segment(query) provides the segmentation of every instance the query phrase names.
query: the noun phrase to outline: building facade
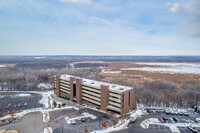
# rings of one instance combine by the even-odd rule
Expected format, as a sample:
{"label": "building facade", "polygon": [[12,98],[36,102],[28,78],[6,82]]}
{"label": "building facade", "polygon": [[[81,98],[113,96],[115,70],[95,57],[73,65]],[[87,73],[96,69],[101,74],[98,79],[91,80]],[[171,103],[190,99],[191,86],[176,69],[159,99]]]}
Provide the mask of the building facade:
{"label": "building facade", "polygon": [[72,76],[70,75],[62,75],[58,76],[54,76],[54,93],[59,97],[64,97],[79,104],[85,104],[93,106],[104,111],[110,111],[116,113],[123,114],[131,110],[136,108],[136,104],[135,89],[130,87],[113,84],[86,79]]}

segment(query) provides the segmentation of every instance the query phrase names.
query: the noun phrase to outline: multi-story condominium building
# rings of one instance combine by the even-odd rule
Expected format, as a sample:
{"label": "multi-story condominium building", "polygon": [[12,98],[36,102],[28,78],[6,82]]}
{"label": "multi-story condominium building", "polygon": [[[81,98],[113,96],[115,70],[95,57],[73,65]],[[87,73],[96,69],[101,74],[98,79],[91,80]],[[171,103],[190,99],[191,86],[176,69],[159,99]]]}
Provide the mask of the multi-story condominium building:
{"label": "multi-story condominium building", "polygon": [[59,97],[64,97],[70,99],[70,101],[73,101],[79,104],[85,104],[93,106],[104,111],[110,111],[116,113],[123,114],[131,110],[136,108],[136,103],[135,90],[134,88],[125,86],[96,81],[93,80],[76,77],[69,75],[62,75],[58,76],[54,76],[54,93]]}

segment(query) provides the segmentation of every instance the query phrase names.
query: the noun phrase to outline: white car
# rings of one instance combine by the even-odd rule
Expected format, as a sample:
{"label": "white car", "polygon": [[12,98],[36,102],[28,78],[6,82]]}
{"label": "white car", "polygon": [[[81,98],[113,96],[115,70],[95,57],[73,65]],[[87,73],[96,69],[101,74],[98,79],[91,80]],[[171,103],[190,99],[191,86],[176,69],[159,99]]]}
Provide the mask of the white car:
{"label": "white car", "polygon": [[70,120],[71,124],[74,124],[72,125],[76,124],[75,120]]}
{"label": "white car", "polygon": [[200,118],[196,118],[196,120],[199,124],[200,122]]}

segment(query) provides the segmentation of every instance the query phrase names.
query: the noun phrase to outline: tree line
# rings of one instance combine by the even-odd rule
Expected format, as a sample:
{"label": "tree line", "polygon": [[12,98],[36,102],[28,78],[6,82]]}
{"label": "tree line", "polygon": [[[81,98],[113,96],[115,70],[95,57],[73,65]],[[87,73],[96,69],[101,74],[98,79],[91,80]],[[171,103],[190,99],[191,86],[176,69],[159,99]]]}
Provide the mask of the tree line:
{"label": "tree line", "polygon": [[181,85],[175,85],[174,83],[168,82],[164,80],[159,78],[152,82],[145,80],[140,85],[136,85],[133,80],[127,80],[127,78],[122,77],[120,78],[114,78],[110,81],[113,83],[130,86],[134,87],[136,91],[136,97],[137,103],[139,106],[154,107],[164,107],[183,108],[193,108],[198,105],[200,104],[200,83],[192,81],[188,81]]}
{"label": "tree line", "polygon": [[[200,83],[192,81],[188,81],[182,84],[177,84],[170,82],[168,82],[162,79],[158,78],[153,81],[143,80],[141,84],[135,84],[134,79],[130,79],[127,77],[114,77],[109,81],[112,83],[124,85],[134,87],[136,91],[136,97],[138,105],[146,106],[161,107],[173,107],[194,108],[195,106],[200,104]],[[34,90],[41,90],[37,86],[41,83],[48,83],[53,85],[53,76],[58,75],[67,74],[84,78],[87,78],[100,81],[104,78],[100,75],[101,69],[97,68],[83,69],[66,69],[66,68],[58,70],[50,69],[52,70],[43,70],[27,69],[11,68],[0,68],[0,90],[13,90],[11,91],[17,90],[21,91]],[[52,89],[54,88],[49,88]]]}

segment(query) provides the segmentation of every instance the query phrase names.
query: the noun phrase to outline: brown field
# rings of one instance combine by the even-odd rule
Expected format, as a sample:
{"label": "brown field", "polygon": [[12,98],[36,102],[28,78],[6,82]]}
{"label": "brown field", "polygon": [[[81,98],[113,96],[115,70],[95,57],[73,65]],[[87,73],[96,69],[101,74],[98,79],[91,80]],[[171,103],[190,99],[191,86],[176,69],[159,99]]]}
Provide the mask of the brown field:
{"label": "brown field", "polygon": [[191,81],[200,82],[200,75],[194,74],[181,74],[177,73],[173,74],[168,73],[152,72],[137,70],[120,70],[121,68],[136,67],[162,67],[164,66],[142,65],[135,64],[131,62],[126,63],[128,62],[122,63],[123,62],[118,62],[116,63],[110,63],[108,68],[105,68],[106,71],[121,71],[121,73],[102,73],[103,79],[105,81],[112,77],[125,77],[130,79],[134,79],[134,82],[138,84],[140,84],[144,79],[150,81],[150,82],[157,78],[161,78],[167,81],[176,83],[181,84],[187,81]]}

